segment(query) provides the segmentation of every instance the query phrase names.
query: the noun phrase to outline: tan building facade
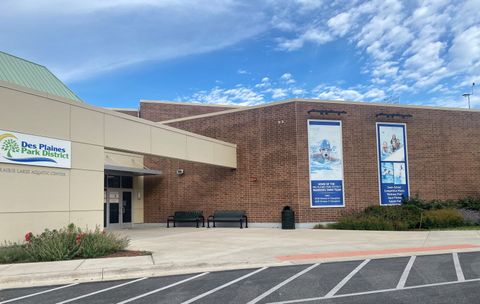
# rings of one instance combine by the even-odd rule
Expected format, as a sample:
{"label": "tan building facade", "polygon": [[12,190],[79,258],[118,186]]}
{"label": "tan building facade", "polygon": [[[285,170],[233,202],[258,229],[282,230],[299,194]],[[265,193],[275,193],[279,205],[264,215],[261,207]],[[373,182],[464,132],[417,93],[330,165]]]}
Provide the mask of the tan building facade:
{"label": "tan building facade", "polygon": [[[218,210],[245,210],[253,227],[279,227],[282,209],[287,205],[294,210],[297,227],[310,227],[318,223],[336,221],[342,214],[374,205],[397,203],[410,195],[429,200],[459,199],[480,194],[480,111],[339,101],[290,100],[252,107],[141,100],[138,109],[106,109],[87,105],[43,67],[0,52],[10,65],[1,68],[12,68],[11,78],[0,83],[0,241],[19,241],[28,232],[39,233],[46,229],[55,229],[73,223],[82,228],[127,228],[146,223],[165,223],[167,217],[177,211],[202,211],[206,217]],[[32,80],[29,70],[42,72],[44,76]]]}
{"label": "tan building facade", "polygon": [[[91,106],[81,102],[44,93],[5,82],[0,82],[0,129],[6,133],[12,132],[49,141],[59,140],[71,144],[70,168],[59,168],[43,166],[23,162],[11,163],[0,162],[0,181],[2,196],[0,203],[0,240],[21,240],[26,232],[40,233],[46,228],[59,228],[73,222],[81,227],[104,227],[107,196],[105,186],[106,176],[112,172],[116,176],[132,176],[132,184],[128,189],[131,193],[131,212],[128,224],[144,222],[143,191],[143,174],[161,174],[160,170],[150,170],[144,167],[143,158],[147,155],[178,159],[232,169],[236,168],[236,145],[144,120],[133,116]],[[118,217],[121,218],[122,207],[118,207]],[[117,201],[111,205],[122,204],[120,196]]]}

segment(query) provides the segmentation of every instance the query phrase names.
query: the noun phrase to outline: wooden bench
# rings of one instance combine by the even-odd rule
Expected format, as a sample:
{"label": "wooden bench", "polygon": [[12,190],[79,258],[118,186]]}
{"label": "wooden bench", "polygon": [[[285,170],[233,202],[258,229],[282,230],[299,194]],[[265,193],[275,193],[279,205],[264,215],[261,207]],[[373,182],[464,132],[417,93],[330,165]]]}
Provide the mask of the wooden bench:
{"label": "wooden bench", "polygon": [[199,224],[201,220],[203,227],[205,227],[205,219],[202,211],[176,211],[173,216],[169,216],[167,219],[167,228],[171,227],[169,226],[170,222],[173,222],[173,227],[176,227],[176,223],[179,222],[194,222],[196,223],[196,227],[199,228]]}
{"label": "wooden bench", "polygon": [[248,219],[245,211],[215,211],[213,215],[210,215],[207,219],[207,227],[210,228],[210,222],[213,222],[213,227],[216,227],[216,222],[238,222],[240,225],[240,229],[244,228],[243,227],[243,223],[245,223],[245,228],[248,228]]}

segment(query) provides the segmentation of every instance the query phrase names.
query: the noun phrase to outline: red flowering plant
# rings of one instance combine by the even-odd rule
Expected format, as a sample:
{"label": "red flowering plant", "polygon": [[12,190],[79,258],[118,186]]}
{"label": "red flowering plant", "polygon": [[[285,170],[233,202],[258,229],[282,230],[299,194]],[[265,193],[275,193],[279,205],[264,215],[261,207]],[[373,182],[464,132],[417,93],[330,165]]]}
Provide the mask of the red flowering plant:
{"label": "red flowering plant", "polygon": [[25,241],[29,243],[31,242],[33,237],[33,233],[31,232],[27,232],[25,235]]}
{"label": "red flowering plant", "polygon": [[31,232],[27,232],[24,236],[24,241],[19,244],[13,243],[3,247],[3,251],[0,249],[0,264],[4,263],[19,262],[33,262],[50,261],[69,260],[75,258],[92,258],[105,256],[126,249],[129,242],[128,238],[119,236],[111,231],[106,231],[98,227],[93,230],[83,230],[73,224],[71,224],[66,227],[58,229],[46,229],[41,233],[35,235]]}
{"label": "red flowering plant", "polygon": [[77,234],[76,239],[75,241],[77,246],[80,246],[82,241],[82,238],[87,234],[83,232],[81,232]]}

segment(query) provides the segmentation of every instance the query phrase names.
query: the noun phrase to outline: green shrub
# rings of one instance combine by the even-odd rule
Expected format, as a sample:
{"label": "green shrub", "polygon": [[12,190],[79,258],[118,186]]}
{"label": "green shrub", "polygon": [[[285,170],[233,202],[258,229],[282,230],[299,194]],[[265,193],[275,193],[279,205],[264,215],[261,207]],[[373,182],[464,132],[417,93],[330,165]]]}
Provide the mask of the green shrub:
{"label": "green shrub", "polygon": [[461,208],[471,210],[480,211],[480,198],[479,198],[467,197],[469,198],[462,199],[458,201],[458,205],[459,204]]}
{"label": "green shrub", "polygon": [[435,200],[429,201],[421,200],[418,196],[414,196],[404,201],[404,205],[412,205],[420,208],[424,210],[450,209],[464,209],[480,211],[480,198],[467,197],[463,199],[457,200],[444,200],[446,201],[439,200]]}
{"label": "green shrub", "polygon": [[123,250],[128,246],[129,240],[125,237],[120,237],[111,232],[105,232],[97,228],[93,231],[83,231],[71,223],[68,227],[57,230],[46,230],[37,236],[30,233],[25,234],[25,244],[6,244],[6,246],[0,247],[0,263],[31,262],[69,260],[75,258],[86,258],[101,257]]}
{"label": "green shrub", "polygon": [[367,208],[363,211],[350,214],[341,217],[337,223],[329,225],[329,228],[339,229],[360,230],[405,230],[417,228],[420,222],[422,211],[420,208],[412,205],[401,205],[399,206],[372,206]]}
{"label": "green shrub", "polygon": [[102,232],[97,228],[94,232],[83,235],[80,239],[80,247],[78,256],[84,258],[92,258],[104,256],[123,250],[128,246],[129,242],[127,238],[123,237],[119,237],[115,234],[111,232]]}
{"label": "green shrub", "polygon": [[0,264],[5,264],[22,262],[26,262],[30,261],[30,257],[29,256],[26,252],[24,247],[26,247],[24,245],[14,244],[4,244],[6,245],[0,247]]}
{"label": "green shrub", "polygon": [[416,206],[412,205],[400,205],[396,206],[372,206],[365,208],[364,215],[377,217],[393,223],[395,230],[400,230],[413,229],[418,227],[421,219],[422,210]]}
{"label": "green shrub", "polygon": [[365,216],[361,217],[351,216],[347,216],[340,219],[337,223],[331,224],[331,227],[336,229],[357,230],[394,230],[394,226],[393,223],[381,218],[373,216]]}
{"label": "green shrub", "polygon": [[46,229],[42,234],[35,236],[31,235],[25,247],[25,251],[33,261],[51,261],[68,260],[74,258],[78,253],[80,247],[76,240],[79,231],[74,225],[70,225],[66,228],[63,228],[59,230],[50,230]]}
{"label": "green shrub", "polygon": [[429,229],[434,228],[447,228],[464,226],[469,225],[464,219],[461,213],[457,209],[453,209],[444,209],[430,210],[426,211],[423,220],[422,227]]}

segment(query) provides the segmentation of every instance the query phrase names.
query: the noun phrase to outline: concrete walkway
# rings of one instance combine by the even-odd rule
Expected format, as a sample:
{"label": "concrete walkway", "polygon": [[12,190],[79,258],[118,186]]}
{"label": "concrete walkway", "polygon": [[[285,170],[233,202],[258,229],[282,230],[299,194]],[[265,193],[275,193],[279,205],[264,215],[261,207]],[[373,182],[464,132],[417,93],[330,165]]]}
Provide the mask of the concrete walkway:
{"label": "concrete walkway", "polygon": [[118,230],[117,233],[130,236],[131,242],[130,249],[152,251],[152,256],[95,259],[40,263],[0,265],[0,289],[14,287],[66,283],[70,282],[104,280],[150,276],[158,276],[197,272],[270,266],[299,264],[323,261],[333,261],[398,256],[453,252],[480,251],[480,231],[452,231],[408,232],[318,230],[308,229],[288,230],[257,228],[241,229],[235,228],[217,228],[213,229],[199,228],[164,228],[146,225],[134,229]]}

